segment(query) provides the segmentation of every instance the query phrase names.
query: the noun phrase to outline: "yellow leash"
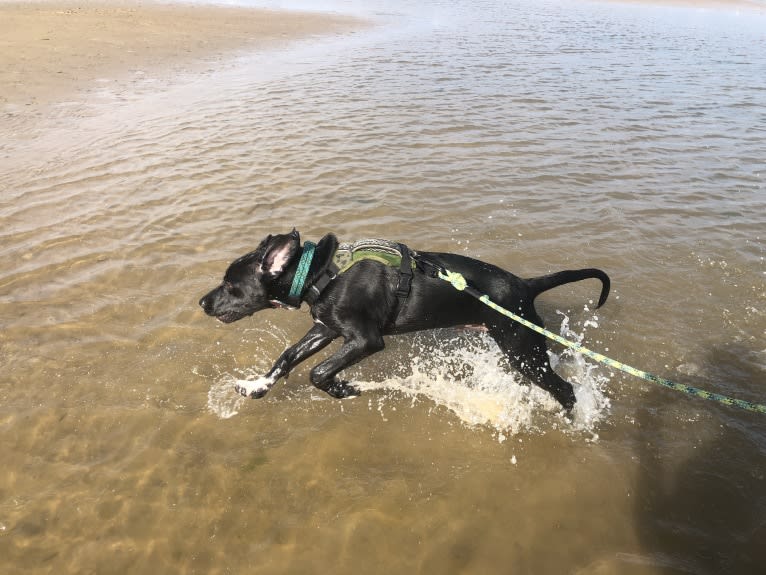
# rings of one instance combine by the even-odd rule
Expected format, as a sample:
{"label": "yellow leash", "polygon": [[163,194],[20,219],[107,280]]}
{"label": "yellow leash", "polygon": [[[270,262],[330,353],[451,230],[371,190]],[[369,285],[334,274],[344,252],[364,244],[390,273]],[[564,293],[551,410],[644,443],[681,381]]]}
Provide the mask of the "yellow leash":
{"label": "yellow leash", "polygon": [[601,363],[629,374],[643,379],[686,394],[754,412],[766,414],[766,405],[733,398],[703,390],[692,386],[677,383],[627,365],[607,357],[599,353],[586,348],[579,343],[570,341],[527,320],[491,301],[488,296],[473,288],[461,274],[439,268],[438,274],[439,278],[448,282],[457,290],[464,291],[499,313],[552,340],[576,351]]}

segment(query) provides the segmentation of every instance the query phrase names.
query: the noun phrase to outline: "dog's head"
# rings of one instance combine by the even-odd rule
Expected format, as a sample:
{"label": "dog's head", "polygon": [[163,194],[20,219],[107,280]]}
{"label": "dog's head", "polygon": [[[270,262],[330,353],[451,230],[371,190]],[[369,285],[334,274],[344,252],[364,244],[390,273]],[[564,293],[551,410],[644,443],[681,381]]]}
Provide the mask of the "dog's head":
{"label": "dog's head", "polygon": [[300,237],[298,231],[294,230],[290,233],[266,237],[255,250],[233,261],[226,271],[222,284],[217,287],[200,299],[199,304],[207,314],[225,323],[230,323],[251,315],[258,311],[278,305],[275,301],[278,296],[274,290],[284,291],[283,282],[278,281],[300,249]]}

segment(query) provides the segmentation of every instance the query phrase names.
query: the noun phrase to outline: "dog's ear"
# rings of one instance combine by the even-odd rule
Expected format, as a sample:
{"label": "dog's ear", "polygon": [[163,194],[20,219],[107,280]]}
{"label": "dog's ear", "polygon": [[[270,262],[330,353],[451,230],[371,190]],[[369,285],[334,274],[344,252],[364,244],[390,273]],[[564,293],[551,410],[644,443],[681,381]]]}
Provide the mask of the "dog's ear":
{"label": "dog's ear", "polygon": [[261,266],[261,270],[265,278],[271,279],[275,278],[284,272],[290,261],[294,258],[300,247],[300,235],[294,228],[291,233],[278,235],[267,238],[267,244]]}

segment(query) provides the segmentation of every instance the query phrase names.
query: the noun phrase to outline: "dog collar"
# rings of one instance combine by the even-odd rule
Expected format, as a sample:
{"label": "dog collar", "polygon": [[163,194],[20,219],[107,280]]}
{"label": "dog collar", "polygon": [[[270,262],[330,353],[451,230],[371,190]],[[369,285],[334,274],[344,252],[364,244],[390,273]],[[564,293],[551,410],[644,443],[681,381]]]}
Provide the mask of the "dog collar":
{"label": "dog collar", "polygon": [[298,301],[300,306],[300,301],[304,286],[315,251],[316,245],[312,242],[306,241],[303,248],[303,252],[290,288],[289,297],[292,301]]}

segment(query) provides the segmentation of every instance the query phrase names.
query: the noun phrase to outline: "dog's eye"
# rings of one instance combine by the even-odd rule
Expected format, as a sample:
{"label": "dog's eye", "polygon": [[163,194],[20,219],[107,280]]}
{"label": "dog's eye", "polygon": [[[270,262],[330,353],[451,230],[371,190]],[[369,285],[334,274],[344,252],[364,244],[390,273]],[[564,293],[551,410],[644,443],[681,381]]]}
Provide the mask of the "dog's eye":
{"label": "dog's eye", "polygon": [[240,297],[243,295],[242,294],[241,290],[229,282],[224,282],[223,286],[227,293],[235,297]]}

